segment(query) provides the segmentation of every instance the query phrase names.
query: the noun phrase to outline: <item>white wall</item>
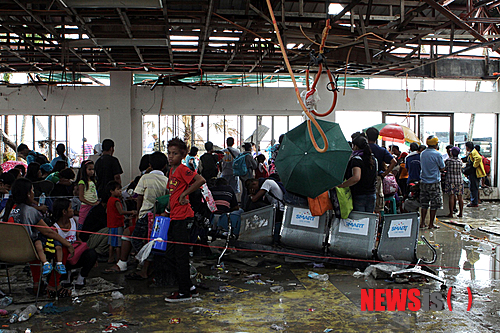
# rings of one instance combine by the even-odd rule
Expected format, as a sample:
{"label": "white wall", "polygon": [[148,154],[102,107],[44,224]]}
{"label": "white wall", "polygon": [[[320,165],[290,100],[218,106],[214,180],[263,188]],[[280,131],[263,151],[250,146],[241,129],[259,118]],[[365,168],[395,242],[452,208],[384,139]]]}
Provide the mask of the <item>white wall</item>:
{"label": "white wall", "polygon": [[[238,115],[300,115],[302,111],[296,100],[294,88],[261,88],[239,87],[221,89],[210,87],[199,87],[195,90],[184,87],[158,87],[152,91],[147,87],[132,86],[132,74],[128,72],[113,72],[111,76],[111,87],[63,87],[41,88],[48,100],[44,102],[33,86],[24,86],[17,88],[0,87],[0,115],[20,114],[43,115],[97,114],[100,118],[100,139],[111,138],[116,142],[116,156],[120,159],[124,172],[122,179],[127,182],[138,173],[138,165],[141,154],[142,132],[142,113],[158,114],[163,98],[162,114],[187,114],[200,115],[215,114]],[[481,92],[445,92],[439,91],[417,92],[410,91],[412,112],[499,113],[500,94]],[[345,96],[339,91],[336,110],[349,111],[406,111],[405,91],[348,89]],[[319,89],[321,99],[317,107],[320,112],[328,109],[331,104],[331,93],[327,92],[320,80]],[[335,116],[333,112],[327,119],[334,122]],[[357,118],[353,112],[353,122]]]}

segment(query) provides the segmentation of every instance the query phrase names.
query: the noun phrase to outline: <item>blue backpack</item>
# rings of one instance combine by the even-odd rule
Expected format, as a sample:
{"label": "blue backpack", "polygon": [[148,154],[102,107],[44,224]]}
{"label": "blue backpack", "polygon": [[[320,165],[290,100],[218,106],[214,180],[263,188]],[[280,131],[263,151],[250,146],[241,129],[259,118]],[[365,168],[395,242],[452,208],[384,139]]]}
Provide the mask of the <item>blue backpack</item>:
{"label": "blue backpack", "polygon": [[244,176],[248,173],[248,169],[246,163],[246,156],[250,153],[246,152],[242,152],[244,153],[241,153],[234,159],[233,164],[233,175],[236,176]]}

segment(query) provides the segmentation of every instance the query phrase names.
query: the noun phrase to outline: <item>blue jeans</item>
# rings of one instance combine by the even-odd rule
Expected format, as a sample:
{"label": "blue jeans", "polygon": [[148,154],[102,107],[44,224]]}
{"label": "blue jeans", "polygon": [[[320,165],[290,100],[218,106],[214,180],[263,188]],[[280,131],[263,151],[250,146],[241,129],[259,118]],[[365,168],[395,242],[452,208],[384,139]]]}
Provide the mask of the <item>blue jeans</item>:
{"label": "blue jeans", "polygon": [[479,180],[476,175],[475,171],[470,175],[468,176],[469,180],[469,185],[471,196],[471,204],[476,205],[479,203]]}
{"label": "blue jeans", "polygon": [[353,200],[353,210],[356,211],[372,213],[374,212],[376,198],[376,194],[367,194],[363,195],[354,195],[352,196]]}
{"label": "blue jeans", "polygon": [[[241,214],[243,213],[243,209],[240,209],[235,211],[231,212],[229,217],[231,221],[232,229],[232,233],[237,236],[239,235],[240,228],[241,222]],[[228,221],[227,216],[228,215],[224,214],[219,217],[219,219],[217,225],[217,227],[222,229],[226,231],[228,231]]]}

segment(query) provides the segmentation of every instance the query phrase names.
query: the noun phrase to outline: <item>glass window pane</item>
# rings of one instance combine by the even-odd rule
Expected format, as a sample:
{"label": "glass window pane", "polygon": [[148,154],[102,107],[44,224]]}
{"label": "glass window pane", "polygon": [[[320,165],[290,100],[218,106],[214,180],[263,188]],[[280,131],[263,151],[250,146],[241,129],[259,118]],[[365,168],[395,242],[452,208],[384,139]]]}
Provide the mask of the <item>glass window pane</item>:
{"label": "glass window pane", "polygon": [[254,134],[256,134],[256,124],[257,126],[256,120],[256,116],[243,116],[242,132],[243,142],[255,142]]}
{"label": "glass window pane", "polygon": [[207,121],[207,116],[194,116],[194,133],[195,131],[193,146],[195,146],[199,148],[200,149],[204,148],[204,143],[208,140],[208,136],[207,130],[208,126]]}
{"label": "glass window pane", "polygon": [[83,119],[83,115],[72,115],[68,117],[68,144],[69,148],[67,148],[68,154],[72,160],[72,167],[80,167],[82,161],[83,155]]}
{"label": "glass window pane", "polygon": [[100,142],[100,135],[99,116],[95,115],[84,115],[84,138],[86,139],[84,153],[84,159],[88,159],[88,155],[89,156],[93,154],[93,148],[96,144]]}
{"label": "glass window pane", "polygon": [[143,154],[149,154],[153,152],[154,145],[155,139],[153,135],[158,136],[159,132],[158,115],[144,115],[143,118]]}
{"label": "glass window pane", "polygon": [[[209,139],[214,145],[214,149],[217,150],[224,147],[225,139],[225,127],[224,116],[220,115],[209,115]],[[205,150],[203,146],[203,151]]]}
{"label": "glass window pane", "polygon": [[274,116],[274,138],[273,136],[274,143],[278,143],[279,137],[280,135],[284,134],[288,131],[287,126],[287,117],[285,116]]}
{"label": "glass window pane", "polygon": [[159,150],[166,153],[166,148],[169,140],[174,137],[173,133],[173,129],[174,117],[170,116],[162,115],[160,118],[160,123],[158,137],[153,136],[151,140],[155,142],[155,150]]}
{"label": "glass window pane", "polygon": [[33,130],[33,117],[28,115],[19,115],[21,116],[17,116],[17,131],[19,136],[18,143],[18,144],[23,143],[27,145],[30,149],[34,149]]}
{"label": "glass window pane", "polygon": [[336,121],[340,126],[343,133],[348,142],[350,140],[351,134],[380,123],[382,122],[382,112],[359,112],[341,111],[337,111],[335,114]]}
{"label": "glass window pane", "polygon": [[262,125],[258,127],[262,128],[259,130],[266,134],[260,134],[262,137],[259,147],[259,151],[263,152],[268,148],[271,146],[272,136],[272,116],[262,116],[261,118],[260,125]]}
{"label": "glass window pane", "polygon": [[[235,143],[233,147],[239,147],[239,134],[240,130],[239,127],[238,116],[234,116],[228,115],[230,116],[225,116],[226,130],[226,140],[228,136],[229,137],[233,137],[235,141]],[[224,141],[224,147],[226,147],[226,143]]]}
{"label": "glass window pane", "polygon": [[288,130],[291,130],[299,125],[304,121],[302,116],[289,116],[288,123]]}

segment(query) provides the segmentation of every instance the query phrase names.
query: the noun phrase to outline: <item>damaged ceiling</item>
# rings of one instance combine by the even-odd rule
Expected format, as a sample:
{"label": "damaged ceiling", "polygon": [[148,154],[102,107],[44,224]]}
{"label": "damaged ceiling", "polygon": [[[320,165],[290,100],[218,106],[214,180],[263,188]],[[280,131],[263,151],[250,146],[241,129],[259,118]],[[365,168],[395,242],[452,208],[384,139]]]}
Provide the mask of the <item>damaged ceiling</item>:
{"label": "damaged ceiling", "polygon": [[[119,70],[156,72],[253,73],[276,73],[285,71],[282,55],[278,47],[266,0],[182,0],[3,0],[0,4],[0,71],[5,72],[106,72]],[[333,71],[350,75],[371,76],[375,75],[468,78],[492,78],[500,71],[498,61],[500,42],[500,0],[429,0],[415,1],[393,0],[339,0],[335,1],[271,0],[272,5],[293,69],[299,73],[307,68],[311,51],[317,51],[322,31],[328,18],[331,26],[326,44],[325,54],[329,68]]]}

